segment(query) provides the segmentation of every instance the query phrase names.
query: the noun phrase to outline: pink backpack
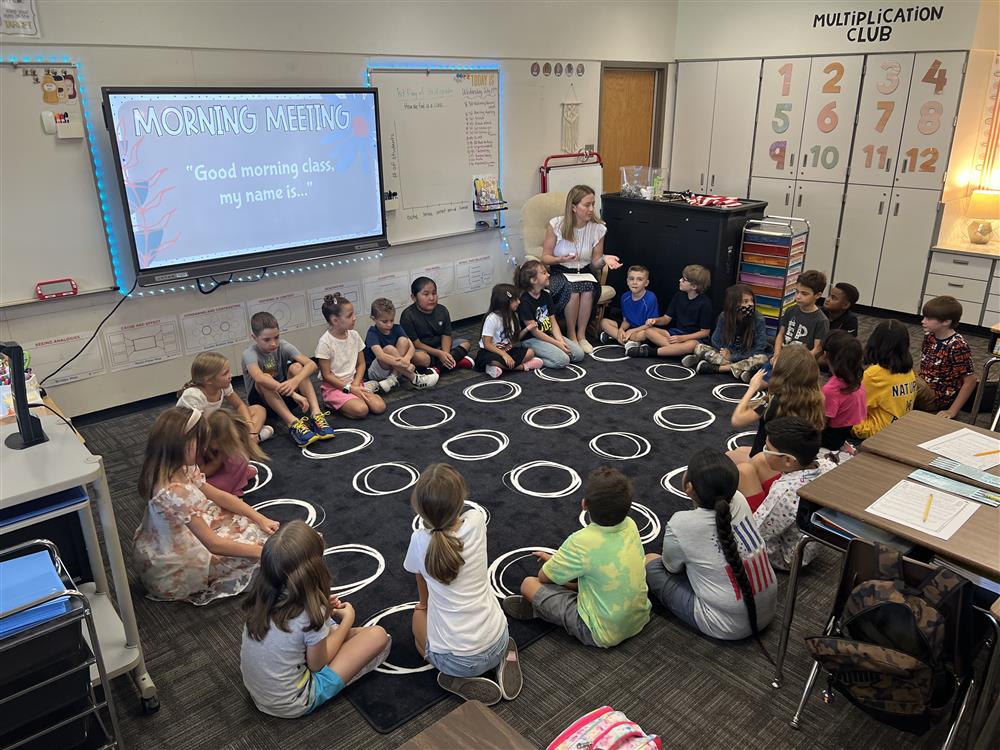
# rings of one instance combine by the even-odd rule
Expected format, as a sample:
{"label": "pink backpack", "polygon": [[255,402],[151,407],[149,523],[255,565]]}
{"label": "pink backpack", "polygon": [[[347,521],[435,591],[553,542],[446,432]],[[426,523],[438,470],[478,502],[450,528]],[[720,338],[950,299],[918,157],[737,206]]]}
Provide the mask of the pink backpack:
{"label": "pink backpack", "polygon": [[648,735],[635,723],[629,720],[622,712],[613,710],[610,706],[605,706],[588,713],[578,719],[566,729],[548,746],[547,750],[662,750],[661,739],[655,735]]}

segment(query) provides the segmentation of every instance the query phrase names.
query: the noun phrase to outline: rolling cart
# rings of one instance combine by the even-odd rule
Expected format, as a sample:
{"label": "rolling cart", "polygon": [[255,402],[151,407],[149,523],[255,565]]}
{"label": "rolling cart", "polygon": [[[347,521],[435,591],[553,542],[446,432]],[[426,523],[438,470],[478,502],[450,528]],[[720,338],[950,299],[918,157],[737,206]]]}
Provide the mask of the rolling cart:
{"label": "rolling cart", "polygon": [[753,289],[757,310],[765,319],[768,336],[772,338],[777,334],[783,312],[794,303],[797,279],[804,266],[810,228],[808,221],[800,218],[773,216],[767,216],[762,219],[751,219],[746,222],[743,231],[738,279]]}

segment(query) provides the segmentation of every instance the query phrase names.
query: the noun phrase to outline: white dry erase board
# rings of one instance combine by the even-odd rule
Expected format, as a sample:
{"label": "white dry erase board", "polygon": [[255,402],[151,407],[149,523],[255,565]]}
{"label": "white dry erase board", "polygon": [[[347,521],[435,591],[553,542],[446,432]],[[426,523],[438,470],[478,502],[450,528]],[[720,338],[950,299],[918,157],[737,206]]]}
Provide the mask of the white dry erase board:
{"label": "white dry erase board", "polygon": [[[73,278],[81,293],[115,288],[112,266],[101,221],[101,211],[75,84],[76,67],[70,65],[39,63],[27,65],[0,64],[0,193],[3,203],[0,230],[0,307],[35,301],[35,283],[54,278]],[[49,135],[43,131],[42,112],[50,112],[57,132]],[[56,91],[52,91],[53,79],[58,79]]]}
{"label": "white dry erase board", "polygon": [[599,163],[588,163],[554,167],[548,171],[547,178],[547,191],[568,193],[574,186],[582,184],[592,187],[596,192],[596,209],[599,213],[601,209],[600,195],[603,188],[603,166]]}
{"label": "white dry erase board", "polygon": [[398,199],[387,203],[387,227],[390,244],[404,243],[474,231],[477,219],[491,220],[494,214],[477,214],[472,211],[473,179],[481,175],[499,175],[500,135],[499,70],[380,69],[375,66],[370,71],[370,83],[379,90],[381,144],[383,153],[384,191],[398,193]]}

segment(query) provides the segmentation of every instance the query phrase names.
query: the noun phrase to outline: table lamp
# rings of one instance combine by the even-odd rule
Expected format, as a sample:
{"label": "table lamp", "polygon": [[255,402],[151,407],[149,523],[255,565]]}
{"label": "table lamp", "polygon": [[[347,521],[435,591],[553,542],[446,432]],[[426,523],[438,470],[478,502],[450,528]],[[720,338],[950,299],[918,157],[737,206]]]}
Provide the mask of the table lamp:
{"label": "table lamp", "polygon": [[1000,190],[973,190],[973,192],[966,215],[973,220],[968,226],[968,234],[971,244],[987,244],[993,233],[992,220],[1000,219]]}

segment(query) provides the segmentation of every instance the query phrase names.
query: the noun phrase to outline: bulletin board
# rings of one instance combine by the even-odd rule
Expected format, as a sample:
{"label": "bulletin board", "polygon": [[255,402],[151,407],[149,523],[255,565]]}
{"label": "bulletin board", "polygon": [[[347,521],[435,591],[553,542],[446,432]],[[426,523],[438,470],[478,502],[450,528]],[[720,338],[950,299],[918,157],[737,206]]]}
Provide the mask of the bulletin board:
{"label": "bulletin board", "polygon": [[376,67],[369,70],[371,85],[379,89],[380,122],[385,192],[398,194],[386,204],[388,239],[392,245],[476,231],[476,221],[485,215],[472,212],[473,180],[480,175],[500,176],[500,73],[494,69],[459,70],[453,69],[380,69]]}
{"label": "bulletin board", "polygon": [[[16,65],[0,63],[0,90],[4,99],[0,111],[0,188],[3,198],[0,232],[0,307],[35,301],[34,288],[39,281],[70,277],[77,283],[79,293],[110,290],[116,286],[102,224],[100,205],[82,117],[76,67],[70,64],[44,64]],[[57,132],[50,135],[43,130],[43,112],[52,113],[51,121]]]}

